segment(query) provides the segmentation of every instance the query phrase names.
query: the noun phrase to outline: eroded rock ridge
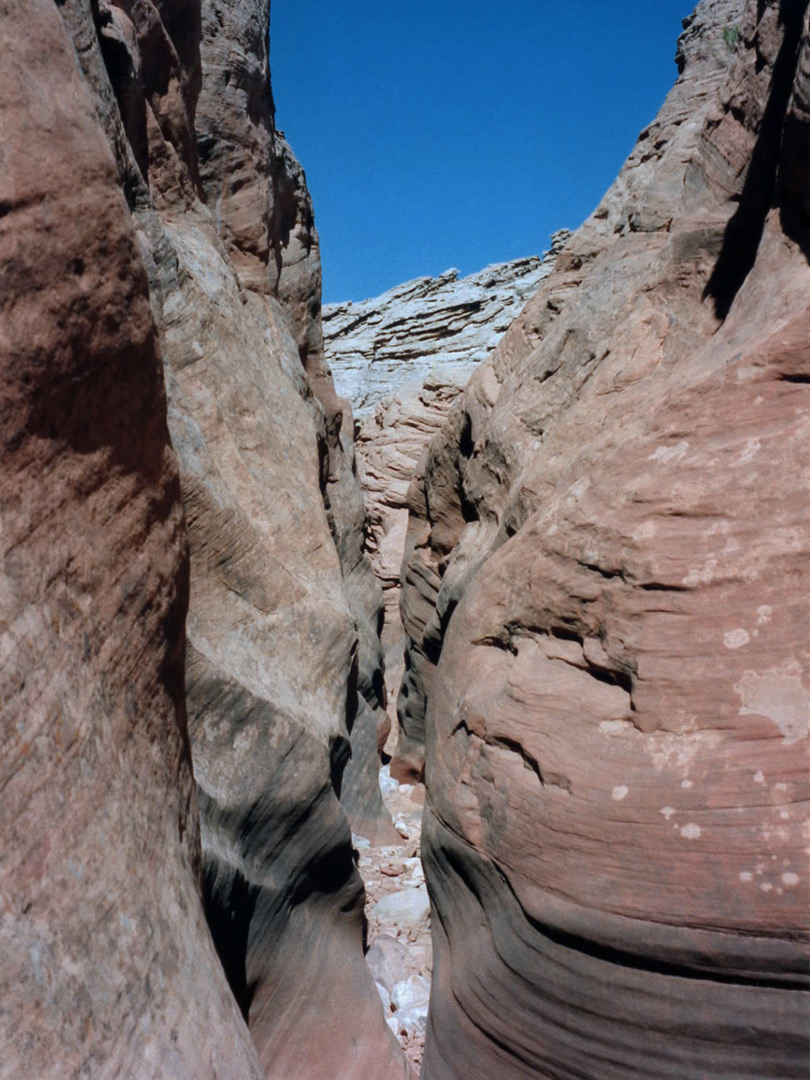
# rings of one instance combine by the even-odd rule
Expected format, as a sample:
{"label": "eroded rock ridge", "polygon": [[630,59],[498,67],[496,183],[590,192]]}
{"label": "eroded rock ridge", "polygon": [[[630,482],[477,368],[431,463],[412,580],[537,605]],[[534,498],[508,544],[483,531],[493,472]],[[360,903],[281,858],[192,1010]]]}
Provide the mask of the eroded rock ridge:
{"label": "eroded rock ridge", "polygon": [[400,285],[379,296],[364,301],[329,304],[323,307],[323,324],[327,358],[342,392],[351,399],[357,418],[365,419],[379,403],[395,392],[415,390],[427,382],[463,386],[480,363],[487,357],[546,275],[569,234],[565,229],[551,236],[551,249],[543,257],[534,256],[491,265],[461,279],[453,268],[437,277],[421,277]]}

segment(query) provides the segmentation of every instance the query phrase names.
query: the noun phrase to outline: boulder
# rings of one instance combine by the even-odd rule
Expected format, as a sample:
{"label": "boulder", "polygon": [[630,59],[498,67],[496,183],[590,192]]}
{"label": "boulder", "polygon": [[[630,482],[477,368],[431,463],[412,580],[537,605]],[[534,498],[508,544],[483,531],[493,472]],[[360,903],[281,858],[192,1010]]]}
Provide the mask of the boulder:
{"label": "boulder", "polygon": [[397,1035],[402,1036],[409,1040],[423,1040],[426,1034],[428,1017],[428,1009],[427,1002],[416,1004],[396,1011],[389,1022],[389,1026]]}
{"label": "boulder", "polygon": [[384,985],[377,981],[376,986],[383,1008],[384,1013],[387,1019],[391,1011],[391,1000],[389,992]]}
{"label": "boulder", "polygon": [[377,983],[383,985],[389,994],[401,979],[403,974],[407,969],[409,953],[409,948],[402,942],[388,934],[381,933],[373,941],[366,954],[366,960]]}
{"label": "boulder", "polygon": [[430,904],[426,887],[422,885],[415,888],[410,888],[390,893],[377,902],[372,909],[371,915],[380,920],[395,924],[404,929],[417,927],[423,924],[429,916]]}
{"label": "boulder", "polygon": [[422,976],[415,975],[395,984],[391,992],[391,1003],[395,1011],[399,1012],[420,1005],[427,1005],[430,994],[430,980]]}

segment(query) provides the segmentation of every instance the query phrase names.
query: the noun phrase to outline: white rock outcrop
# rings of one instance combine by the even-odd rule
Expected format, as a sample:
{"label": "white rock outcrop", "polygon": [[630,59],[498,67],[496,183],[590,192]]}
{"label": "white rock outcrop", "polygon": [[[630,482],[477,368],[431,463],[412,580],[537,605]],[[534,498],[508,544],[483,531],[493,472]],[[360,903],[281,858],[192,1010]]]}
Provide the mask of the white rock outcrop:
{"label": "white rock outcrop", "polygon": [[436,277],[423,277],[404,283],[375,298],[323,306],[323,325],[326,353],[339,391],[351,399],[355,415],[360,423],[371,414],[379,401],[406,387],[416,390],[426,382],[463,386],[477,365],[487,357],[553,266],[556,255],[570,233],[562,229],[551,237],[552,249],[545,254],[492,265],[461,279],[453,268]]}

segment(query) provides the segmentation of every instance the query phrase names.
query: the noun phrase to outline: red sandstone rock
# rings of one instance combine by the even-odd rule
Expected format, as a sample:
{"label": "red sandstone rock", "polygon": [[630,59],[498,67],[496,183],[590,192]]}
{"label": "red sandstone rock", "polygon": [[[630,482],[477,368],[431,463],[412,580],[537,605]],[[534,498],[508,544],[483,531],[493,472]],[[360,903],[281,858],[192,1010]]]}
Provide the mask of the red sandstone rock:
{"label": "red sandstone rock", "polygon": [[[432,436],[440,429],[453,402],[460,392],[460,387],[438,383],[430,383],[417,392],[396,394],[380,403],[372,414],[359,427],[357,434],[357,460],[368,512],[367,545],[370,563],[382,586],[385,616],[381,638],[385,653],[385,675],[388,692],[388,724],[380,731],[379,740],[383,748],[396,719],[397,694],[404,674],[403,659],[405,636],[400,615],[400,570],[406,541],[408,517],[408,492],[412,478]],[[401,773],[400,779],[409,780],[411,776],[407,766]]]}
{"label": "red sandstone rock", "polygon": [[466,1076],[613,1078],[785,1078],[806,1076],[808,1043],[808,777],[810,533],[808,491],[810,282],[806,186],[810,53],[806,5],[717,1],[700,4],[680,43],[681,78],[605,199],[561,255],[554,272],[471,383],[431,452],[413,498],[404,603],[415,654],[425,659],[409,690],[427,700],[427,789],[423,850],[435,913],[436,967],[423,1075],[429,1080]]}
{"label": "red sandstone rock", "polygon": [[[286,371],[296,373],[296,358],[306,373],[306,382],[280,391],[283,396],[314,396],[318,404],[300,424],[300,405],[292,405],[277,454],[267,453],[266,493],[270,495],[282,484],[300,485],[295,459],[299,452],[307,465],[318,462],[319,497],[310,472],[308,489],[322,523],[324,507],[331,536],[326,548],[336,548],[344,582],[334,582],[357,627],[344,635],[350,648],[358,650],[351,694],[358,697],[346,716],[352,751],[351,761],[339,760],[342,777],[341,799],[354,831],[373,838],[390,839],[393,831],[379,793],[377,727],[385,708],[380,631],[382,598],[371,567],[363,555],[365,509],[353,462],[353,426],[350,404],[338,396],[323,358],[320,252],[312,205],[303,171],[282,134],[275,128],[267,53],[269,13],[268,0],[206,0],[202,5],[202,85],[196,123],[203,191],[241,286],[257,297],[278,298],[283,309]],[[275,544],[289,547],[295,559],[308,554],[299,550],[294,528],[274,529]],[[324,678],[340,693],[342,679],[353,667],[340,662],[338,679]],[[277,411],[272,395],[262,398],[269,414]],[[291,629],[300,624],[290,611]]]}
{"label": "red sandstone rock", "polygon": [[200,849],[183,695],[184,619],[187,601],[187,557],[176,462],[169,445],[158,338],[150,309],[147,281],[114,161],[58,10],[49,0],[2,6],[3,48],[0,57],[0,123],[3,139],[0,179],[0,353],[3,369],[0,417],[0,503],[3,559],[0,579],[0,714],[2,725],[0,825],[0,1076],[13,1080],[46,1077],[259,1079],[262,1072],[210,941],[199,896]]}

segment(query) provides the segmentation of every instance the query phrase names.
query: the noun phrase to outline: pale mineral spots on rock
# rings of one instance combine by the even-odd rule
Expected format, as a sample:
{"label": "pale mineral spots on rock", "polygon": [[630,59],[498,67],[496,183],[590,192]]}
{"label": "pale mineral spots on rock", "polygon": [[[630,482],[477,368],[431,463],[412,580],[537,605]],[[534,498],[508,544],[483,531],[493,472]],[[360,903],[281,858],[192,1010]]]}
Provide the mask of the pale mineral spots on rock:
{"label": "pale mineral spots on rock", "polygon": [[753,437],[748,440],[744,449],[740,452],[739,463],[744,464],[749,463],[761,449],[762,443],[760,437]]}
{"label": "pale mineral spots on rock", "polygon": [[753,873],[749,871],[743,871],[739,873],[739,880],[744,883],[748,883],[753,882]]}
{"label": "pale mineral spots on rock", "polygon": [[254,728],[244,728],[235,735],[233,742],[233,748],[236,753],[246,755],[251,751],[258,735],[258,731]]}
{"label": "pale mineral spots on rock", "polygon": [[576,503],[580,502],[590,486],[590,481],[586,476],[571,485],[565,501]]}
{"label": "pale mineral spots on rock", "polygon": [[689,823],[680,828],[680,835],[684,838],[690,840],[698,839],[703,834],[700,826],[695,823]]}
{"label": "pale mineral spots on rock", "polygon": [[685,779],[681,781],[681,788],[685,790],[691,789],[693,785],[693,781],[689,779]]}
{"label": "pale mineral spots on rock", "polygon": [[629,788],[624,785],[620,785],[613,788],[612,793],[612,799],[617,802],[625,799],[629,792]]}
{"label": "pale mineral spots on rock", "polygon": [[714,579],[719,564],[717,559],[712,558],[707,560],[703,567],[692,567],[683,579],[683,584],[691,588],[695,587],[702,584],[705,585],[711,584]]}
{"label": "pale mineral spots on rock", "polygon": [[796,660],[787,660],[781,664],[770,668],[763,672],[747,671],[733,689],[742,701],[739,716],[752,715],[763,716],[773,721],[781,732],[787,745],[793,744],[806,736],[810,727],[810,691],[803,685],[801,667]]}
{"label": "pale mineral spots on rock", "polygon": [[717,747],[722,740],[722,734],[717,731],[708,731],[692,730],[696,722],[694,717],[689,716],[683,725],[683,730],[676,732],[657,732],[645,737],[645,748],[650,757],[656,772],[671,771],[681,774],[681,778],[685,779],[693,763],[700,760],[702,754]]}
{"label": "pale mineral spots on rock", "polygon": [[[790,842],[791,834],[789,829],[784,826],[775,826],[761,830],[761,837],[764,842],[769,843],[774,840],[778,841],[781,843],[786,844]],[[772,856],[774,859],[776,856]]]}
{"label": "pale mineral spots on rock", "polygon": [[724,643],[726,648],[733,650],[740,648],[749,643],[751,637],[744,628],[737,628],[737,629],[729,631],[724,634]]}
{"label": "pale mineral spots on rock", "polygon": [[758,770],[753,777],[753,781],[758,784],[763,784],[765,781],[765,776],[762,770]]}
{"label": "pale mineral spots on rock", "polygon": [[648,460],[666,462],[683,460],[689,448],[689,444],[687,440],[682,440],[674,446],[659,446],[653,453],[648,456]]}
{"label": "pale mineral spots on rock", "polygon": [[628,733],[632,730],[632,726],[625,721],[621,720],[604,720],[599,723],[598,728],[599,732],[604,734],[621,735]]}
{"label": "pale mineral spots on rock", "polygon": [[664,816],[667,821],[677,812],[672,806],[666,806],[660,809],[660,813]]}
{"label": "pale mineral spots on rock", "polygon": [[794,872],[786,872],[781,875],[781,880],[784,885],[788,887],[796,887],[800,882],[799,875]]}
{"label": "pale mineral spots on rock", "polygon": [[651,519],[647,519],[633,532],[632,537],[635,541],[640,542],[654,539],[657,532],[657,528],[656,523]]}
{"label": "pale mineral spots on rock", "polygon": [[757,609],[757,625],[764,625],[769,622],[773,613],[773,608],[769,605],[760,605]]}

